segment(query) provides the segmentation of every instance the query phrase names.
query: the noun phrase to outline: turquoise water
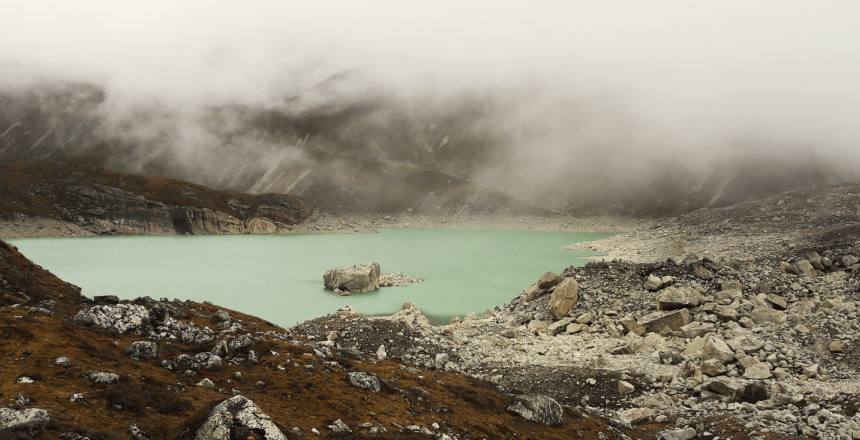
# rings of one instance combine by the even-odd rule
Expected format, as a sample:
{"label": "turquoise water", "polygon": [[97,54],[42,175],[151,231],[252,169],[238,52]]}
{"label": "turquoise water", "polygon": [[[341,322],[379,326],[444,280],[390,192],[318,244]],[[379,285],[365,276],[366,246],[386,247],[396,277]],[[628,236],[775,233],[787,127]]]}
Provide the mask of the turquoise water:
{"label": "turquoise water", "polygon": [[[599,233],[396,229],[372,234],[110,237],[22,239],[13,241],[25,255],[63,279],[82,287],[84,295],[114,294],[129,299],[144,295],[210,302],[257,316],[286,327],[334,311],[346,304],[365,314],[388,314],[399,310],[404,301],[416,303],[431,318],[439,323],[470,312],[480,313],[510,300],[546,270],[559,271],[568,266],[583,264],[581,257],[594,254],[587,251],[563,250],[562,246],[607,236]],[[383,272],[400,272],[423,277],[425,282],[402,287],[384,288],[377,292],[342,297],[322,289],[322,275],[329,267],[379,261]]]}

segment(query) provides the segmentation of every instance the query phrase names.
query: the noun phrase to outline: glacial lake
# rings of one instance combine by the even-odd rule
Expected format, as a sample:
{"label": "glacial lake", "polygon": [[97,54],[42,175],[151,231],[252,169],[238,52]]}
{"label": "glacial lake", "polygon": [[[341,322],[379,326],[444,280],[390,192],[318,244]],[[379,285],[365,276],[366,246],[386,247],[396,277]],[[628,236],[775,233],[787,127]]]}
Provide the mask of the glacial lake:
{"label": "glacial lake", "polygon": [[[371,234],[329,234],[285,235],[98,237],[18,239],[12,241],[28,257],[63,279],[82,287],[87,296],[111,294],[128,299],[143,296],[174,298],[206,301],[257,316],[286,327],[308,319],[331,313],[348,304],[361,313],[376,315],[394,313],[406,302],[414,302],[435,322],[444,322],[471,312],[480,313],[506,303],[546,271],[560,271],[569,266],[585,264],[582,257],[596,255],[588,250],[564,250],[563,246],[608,236],[601,233],[542,232],[522,231],[393,229]],[[327,268],[373,261],[379,262],[384,273],[400,272],[424,278],[424,282],[401,287],[382,288],[378,292],[339,296],[322,288],[322,275]]]}

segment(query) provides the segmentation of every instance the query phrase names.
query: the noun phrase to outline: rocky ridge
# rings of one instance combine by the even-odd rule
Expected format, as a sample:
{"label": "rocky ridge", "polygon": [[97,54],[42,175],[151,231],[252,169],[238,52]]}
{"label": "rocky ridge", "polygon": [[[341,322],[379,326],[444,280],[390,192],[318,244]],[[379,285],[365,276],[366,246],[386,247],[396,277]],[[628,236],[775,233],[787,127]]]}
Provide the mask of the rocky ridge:
{"label": "rocky ridge", "polygon": [[[27,223],[27,219],[46,220],[65,224],[72,234],[228,234],[269,233],[286,231],[310,216],[312,209],[308,203],[294,196],[277,194],[250,195],[239,193],[215,191],[201,186],[175,180],[122,174],[71,164],[19,162],[8,162],[0,165],[0,214],[5,226],[13,226],[17,223]],[[29,231],[25,228],[22,235],[38,235],[38,231]],[[15,227],[8,227],[13,230],[7,235],[15,235]]]}

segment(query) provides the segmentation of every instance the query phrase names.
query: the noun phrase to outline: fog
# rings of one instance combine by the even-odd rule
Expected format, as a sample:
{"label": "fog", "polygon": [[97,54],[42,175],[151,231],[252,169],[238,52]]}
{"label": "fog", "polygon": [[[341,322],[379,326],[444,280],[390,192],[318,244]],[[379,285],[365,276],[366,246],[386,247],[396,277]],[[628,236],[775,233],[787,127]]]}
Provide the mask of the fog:
{"label": "fog", "polygon": [[[312,1],[174,2],[0,0],[0,87],[7,92],[49,88],[56,84],[79,83],[94,85],[102,95],[85,110],[98,139],[55,140],[52,147],[89,149],[95,145],[111,166],[138,172],[167,173],[202,183],[253,191],[301,191],[305,176],[322,162],[308,151],[334,152],[453,175],[557,210],[638,204],[651,207],[668,204],[667,197],[693,198],[689,206],[731,201],[752,193],[816,181],[860,178],[860,4],[853,1],[584,1],[509,2],[505,1]],[[332,180],[350,173],[349,162],[319,173]],[[18,122],[7,108],[7,126]]]}

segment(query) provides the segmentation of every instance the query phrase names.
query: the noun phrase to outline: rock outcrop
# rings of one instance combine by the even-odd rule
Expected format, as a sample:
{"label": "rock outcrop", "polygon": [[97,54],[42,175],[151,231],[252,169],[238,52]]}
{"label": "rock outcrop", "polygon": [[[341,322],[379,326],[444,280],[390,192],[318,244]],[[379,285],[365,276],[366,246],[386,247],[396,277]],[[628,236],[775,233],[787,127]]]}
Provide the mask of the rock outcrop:
{"label": "rock outcrop", "polygon": [[30,408],[19,410],[8,408],[0,408],[0,434],[18,431],[33,432],[40,430],[51,421],[47,411],[43,409],[34,408]]}
{"label": "rock outcrop", "polygon": [[520,395],[515,398],[513,403],[507,407],[507,410],[524,418],[530,421],[550,426],[558,426],[564,423],[564,414],[563,409],[559,403],[550,397],[543,395],[529,396],[531,395]]}
{"label": "rock outcrop", "polygon": [[211,410],[207,419],[197,431],[194,440],[231,440],[237,438],[246,438],[250,434],[254,434],[255,438],[262,440],[286,440],[287,438],[275,424],[270,417],[261,411],[252,401],[241,395],[237,395],[218,404]]}
{"label": "rock outcrop", "polygon": [[94,234],[225,234],[271,233],[288,230],[311,215],[312,207],[300,198],[282,194],[255,195],[218,191],[178,180],[120,174],[104,170],[63,164],[15,162],[0,165],[0,218],[14,216],[61,220]]}
{"label": "rock outcrop", "polygon": [[323,276],[324,285],[326,289],[338,292],[363,293],[375,291],[379,289],[380,268],[379,263],[373,263],[348,266],[327,270]]}

